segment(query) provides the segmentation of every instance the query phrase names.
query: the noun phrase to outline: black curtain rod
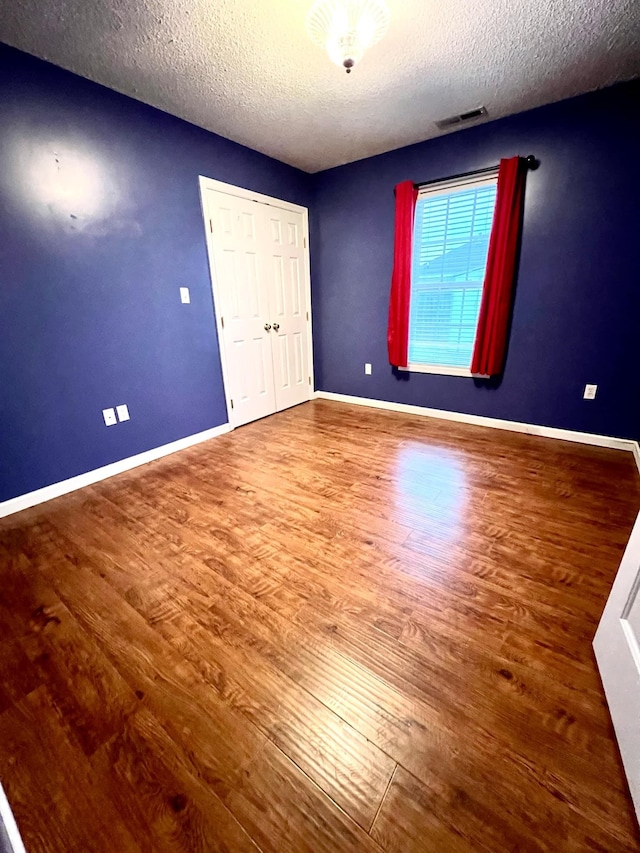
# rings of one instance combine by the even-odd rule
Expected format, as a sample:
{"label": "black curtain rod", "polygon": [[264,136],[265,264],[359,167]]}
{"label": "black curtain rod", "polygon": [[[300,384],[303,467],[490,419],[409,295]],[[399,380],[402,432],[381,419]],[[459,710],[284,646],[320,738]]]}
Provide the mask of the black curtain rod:
{"label": "black curtain rod", "polygon": [[[419,189],[432,184],[455,180],[497,171],[500,164],[494,166],[488,167],[482,169],[469,171],[444,178],[414,184],[415,187]],[[528,169],[535,170],[538,166],[538,162],[533,154],[524,158]]]}

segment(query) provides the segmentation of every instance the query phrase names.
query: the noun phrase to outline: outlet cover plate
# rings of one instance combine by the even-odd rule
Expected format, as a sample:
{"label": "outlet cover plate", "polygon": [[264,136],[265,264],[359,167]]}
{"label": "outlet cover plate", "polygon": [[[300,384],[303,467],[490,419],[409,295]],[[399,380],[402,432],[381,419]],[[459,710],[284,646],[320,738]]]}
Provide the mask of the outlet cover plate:
{"label": "outlet cover plate", "polygon": [[188,287],[180,287],[180,292],[181,302],[184,304],[190,304],[190,293]]}
{"label": "outlet cover plate", "polygon": [[586,384],[584,391],[583,399],[587,400],[591,400],[595,399],[598,385],[594,384]]}
{"label": "outlet cover plate", "polygon": [[115,425],[117,422],[115,410],[112,408],[103,409],[102,412],[105,424],[107,426]]}
{"label": "outlet cover plate", "polygon": [[120,422],[127,421],[131,418],[128,410],[128,406],[125,404],[116,406],[117,417]]}
{"label": "outlet cover plate", "polygon": [[364,367],[364,371],[366,375],[371,375],[372,373],[372,365],[369,363],[365,363]]}

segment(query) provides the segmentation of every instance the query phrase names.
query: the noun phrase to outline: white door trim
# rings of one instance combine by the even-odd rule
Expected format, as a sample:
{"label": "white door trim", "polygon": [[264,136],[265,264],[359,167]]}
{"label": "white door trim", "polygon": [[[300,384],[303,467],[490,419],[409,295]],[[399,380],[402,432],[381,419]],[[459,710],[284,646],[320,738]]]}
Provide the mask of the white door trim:
{"label": "white door trim", "polygon": [[636,633],[627,618],[639,592],[640,578],[640,514],[635,523],[593,642],[594,651],[607,700],[637,817],[640,821],[640,652]]}
{"label": "white door trim", "polygon": [[4,791],[0,784],[0,843],[4,841],[8,841],[9,847],[6,853],[26,853],[17,825]]}
{"label": "white door trim", "polygon": [[309,399],[313,399],[315,384],[313,354],[313,325],[311,295],[309,223],[309,213],[308,208],[283,200],[202,176],[199,176],[201,207],[205,231],[211,283],[214,303],[215,322],[218,335],[224,390],[230,428],[235,428],[234,412],[231,406],[230,384],[228,380],[229,370],[223,340],[223,332],[220,321],[222,301],[215,274],[214,244],[205,204],[205,191],[211,190],[269,205],[301,214],[303,218],[304,258],[304,283],[309,314],[308,331],[308,365],[310,381],[309,388]]}

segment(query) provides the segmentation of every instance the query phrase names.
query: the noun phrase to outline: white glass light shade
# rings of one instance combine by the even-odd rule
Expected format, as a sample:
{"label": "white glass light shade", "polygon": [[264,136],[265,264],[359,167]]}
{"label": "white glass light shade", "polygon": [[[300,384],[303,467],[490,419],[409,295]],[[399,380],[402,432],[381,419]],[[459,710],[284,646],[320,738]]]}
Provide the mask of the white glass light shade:
{"label": "white glass light shade", "polygon": [[308,34],[315,43],[326,49],[333,62],[346,68],[347,72],[361,59],[366,49],[381,40],[388,28],[390,15],[384,0],[316,0],[307,16],[306,23]]}

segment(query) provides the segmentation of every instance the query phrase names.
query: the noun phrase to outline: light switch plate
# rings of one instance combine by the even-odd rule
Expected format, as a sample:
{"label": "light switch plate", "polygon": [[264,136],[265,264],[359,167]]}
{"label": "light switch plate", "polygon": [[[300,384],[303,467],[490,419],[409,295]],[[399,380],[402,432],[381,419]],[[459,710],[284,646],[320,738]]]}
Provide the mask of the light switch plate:
{"label": "light switch plate", "polygon": [[190,304],[190,293],[188,287],[180,287],[180,292],[181,302],[184,304]]}
{"label": "light switch plate", "polygon": [[372,373],[372,365],[369,363],[365,363],[364,367],[364,371],[366,375],[371,375]]}
{"label": "light switch plate", "polygon": [[103,410],[102,411],[104,421],[107,426],[115,425],[117,422],[116,418],[116,414],[113,408],[108,408]]}
{"label": "light switch plate", "polygon": [[126,404],[118,405],[116,408],[118,419],[121,422],[126,421],[130,419],[128,408]]}
{"label": "light switch plate", "polygon": [[586,384],[584,391],[583,399],[590,400],[595,399],[598,385],[594,384]]}

